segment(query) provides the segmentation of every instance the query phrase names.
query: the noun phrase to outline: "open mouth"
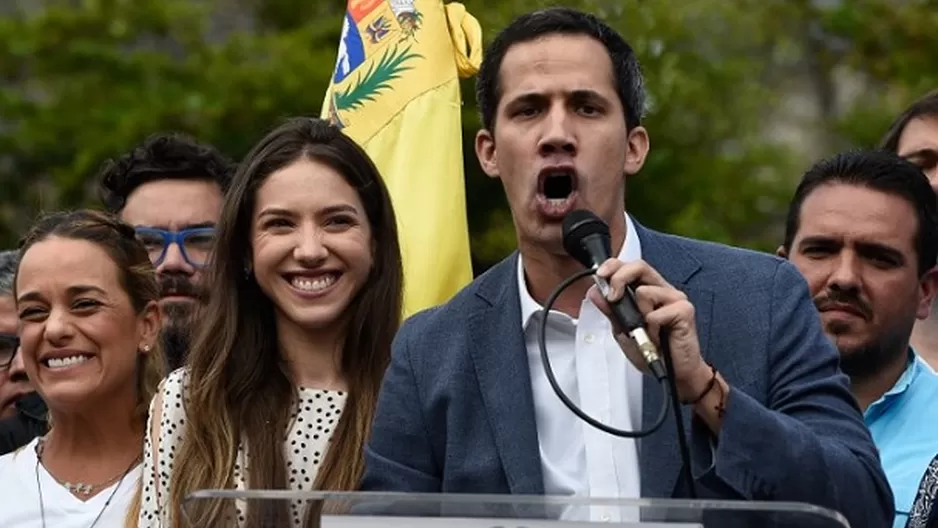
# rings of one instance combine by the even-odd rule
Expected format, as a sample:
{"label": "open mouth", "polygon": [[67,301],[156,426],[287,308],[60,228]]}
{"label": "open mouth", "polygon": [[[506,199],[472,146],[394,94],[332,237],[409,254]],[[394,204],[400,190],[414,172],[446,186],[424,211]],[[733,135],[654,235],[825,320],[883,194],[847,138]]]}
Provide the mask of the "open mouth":
{"label": "open mouth", "polygon": [[313,275],[307,274],[286,274],[284,277],[293,289],[300,293],[314,295],[320,294],[327,291],[334,286],[341,276],[341,272],[333,271]]}
{"label": "open mouth", "polygon": [[575,206],[578,180],[576,173],[572,168],[556,168],[542,171],[539,175],[537,199],[539,211],[546,216],[553,217],[562,217],[569,213]]}
{"label": "open mouth", "polygon": [[50,369],[62,369],[72,367],[86,362],[93,356],[84,354],[77,354],[72,356],[62,357],[55,357],[42,360],[41,363],[46,367]]}

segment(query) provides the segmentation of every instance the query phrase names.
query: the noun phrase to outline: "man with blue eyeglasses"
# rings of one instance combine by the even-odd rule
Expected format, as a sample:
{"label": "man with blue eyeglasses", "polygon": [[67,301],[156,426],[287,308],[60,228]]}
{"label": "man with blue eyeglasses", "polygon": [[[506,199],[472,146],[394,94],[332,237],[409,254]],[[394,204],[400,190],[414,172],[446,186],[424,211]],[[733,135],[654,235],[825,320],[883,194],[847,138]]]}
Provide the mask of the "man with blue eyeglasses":
{"label": "man with blue eyeglasses", "polygon": [[102,169],[100,190],[103,203],[108,210],[136,228],[138,236],[148,249],[157,271],[161,289],[160,305],[164,322],[163,338],[170,369],[181,367],[188,349],[192,316],[205,298],[202,282],[203,270],[210,256],[224,195],[228,189],[235,165],[216,149],[180,134],[159,134],[150,137],[141,145],[117,159],[108,161]]}

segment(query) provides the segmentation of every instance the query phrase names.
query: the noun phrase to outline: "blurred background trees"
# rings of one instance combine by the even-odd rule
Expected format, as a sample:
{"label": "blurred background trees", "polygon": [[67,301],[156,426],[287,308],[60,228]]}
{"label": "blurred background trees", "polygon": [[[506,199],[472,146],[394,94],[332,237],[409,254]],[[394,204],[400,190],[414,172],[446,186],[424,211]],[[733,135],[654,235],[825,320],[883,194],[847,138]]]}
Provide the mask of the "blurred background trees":
{"label": "blurred background trees", "polygon": [[[645,169],[628,183],[627,209],[650,228],[770,251],[779,243],[781,219],[798,177],[813,161],[847,147],[874,145],[894,115],[938,83],[938,0],[569,0],[564,4],[595,12],[628,38],[643,63],[650,100],[645,119],[653,147]],[[124,152],[153,132],[179,129],[215,145],[236,159],[286,115],[318,115],[336,54],[345,0],[11,0],[0,7],[0,246],[9,247],[40,210],[97,204],[95,175],[103,160]],[[515,248],[511,220],[498,182],[485,177],[479,169],[471,145],[479,123],[470,80],[463,84],[466,182],[475,269],[486,268]],[[487,41],[515,15],[552,3],[527,0],[463,1],[481,22]]]}

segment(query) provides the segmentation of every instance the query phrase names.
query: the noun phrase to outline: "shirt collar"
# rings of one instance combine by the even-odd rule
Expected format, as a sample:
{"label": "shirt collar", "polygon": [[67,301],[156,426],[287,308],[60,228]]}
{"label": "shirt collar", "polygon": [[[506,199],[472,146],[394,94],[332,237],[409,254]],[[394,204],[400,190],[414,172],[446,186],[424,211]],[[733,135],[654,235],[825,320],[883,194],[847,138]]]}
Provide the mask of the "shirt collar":
{"label": "shirt collar", "polygon": [[879,416],[880,412],[885,412],[885,409],[889,407],[888,403],[907,392],[911,385],[927,366],[921,358],[915,352],[913,348],[909,346],[909,352],[907,366],[903,373],[893,386],[878,399],[868,406],[864,415],[869,419],[875,416]]}
{"label": "shirt collar", "polygon": [[[534,315],[542,310],[543,307],[535,300],[531,296],[527,287],[524,272],[522,256],[519,254],[517,266],[517,272],[519,291],[521,310],[521,319],[522,329],[525,329]],[[627,213],[625,216],[626,224],[626,232],[625,241],[617,257],[620,261],[629,262],[642,259],[641,243],[630,217]]]}
{"label": "shirt collar", "polygon": [[885,399],[902,393],[906,391],[914,380],[922,370],[924,363],[922,359],[917,355],[912,347],[909,347],[909,354],[907,366],[903,373],[892,388],[885,393],[881,399]]}

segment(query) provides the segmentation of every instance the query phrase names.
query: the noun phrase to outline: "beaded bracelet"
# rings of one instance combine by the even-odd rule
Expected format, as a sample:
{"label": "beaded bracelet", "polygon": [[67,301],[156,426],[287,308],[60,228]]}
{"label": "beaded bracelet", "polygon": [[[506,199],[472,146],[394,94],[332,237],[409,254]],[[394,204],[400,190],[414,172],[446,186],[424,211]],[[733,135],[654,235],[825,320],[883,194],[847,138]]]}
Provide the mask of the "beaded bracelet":
{"label": "beaded bracelet", "polygon": [[713,365],[708,362],[707,365],[712,369],[712,375],[705,388],[698,397],[690,401],[685,401],[684,404],[689,405],[695,405],[701,401],[713,388],[716,383],[717,385],[717,375],[718,371]]}

